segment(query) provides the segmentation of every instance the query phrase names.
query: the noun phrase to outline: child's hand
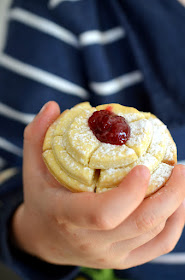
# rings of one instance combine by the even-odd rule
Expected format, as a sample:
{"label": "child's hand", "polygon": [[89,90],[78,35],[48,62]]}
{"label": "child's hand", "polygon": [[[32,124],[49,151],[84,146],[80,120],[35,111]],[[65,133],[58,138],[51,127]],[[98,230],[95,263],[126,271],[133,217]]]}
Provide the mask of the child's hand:
{"label": "child's hand", "polygon": [[49,102],[44,109],[25,130],[24,149],[24,203],[17,210],[14,216],[12,226],[14,239],[18,247],[27,252],[53,264],[86,266],[96,268],[111,268],[122,269],[138,265],[149,261],[172,250],[176,244],[184,227],[185,213],[182,203],[185,197],[185,167],[179,165],[175,167],[171,178],[165,186],[155,194],[143,201],[150,176],[147,168],[143,166],[135,167],[117,188],[101,194],[89,193],[72,193],[58,183],[48,171],[42,159],[42,143],[48,126],[57,118],[60,113],[58,106],[55,102]]}
{"label": "child's hand", "polygon": [[177,0],[180,2],[184,5],[185,5],[185,0]]}

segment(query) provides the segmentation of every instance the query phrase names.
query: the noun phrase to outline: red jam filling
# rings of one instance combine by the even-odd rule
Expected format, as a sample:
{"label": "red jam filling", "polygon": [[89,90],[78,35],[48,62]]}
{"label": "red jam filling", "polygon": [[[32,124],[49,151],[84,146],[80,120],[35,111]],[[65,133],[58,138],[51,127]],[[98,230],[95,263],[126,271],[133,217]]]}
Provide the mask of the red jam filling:
{"label": "red jam filling", "polygon": [[126,143],[130,136],[130,128],[124,117],[120,116],[119,116],[114,113],[109,109],[110,110],[105,110],[95,111],[88,120],[88,123],[90,128],[98,140],[105,143],[109,143],[115,145],[122,145]]}

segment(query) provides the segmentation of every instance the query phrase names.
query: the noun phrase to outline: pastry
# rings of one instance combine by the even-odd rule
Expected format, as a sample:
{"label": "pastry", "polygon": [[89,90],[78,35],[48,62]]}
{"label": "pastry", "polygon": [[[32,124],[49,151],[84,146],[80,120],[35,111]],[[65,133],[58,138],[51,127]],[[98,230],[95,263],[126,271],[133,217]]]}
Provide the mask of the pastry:
{"label": "pastry", "polygon": [[116,104],[106,104],[98,106],[94,108],[88,102],[84,102],[77,105],[71,109],[63,112],[58,118],[49,128],[46,134],[43,145],[43,158],[48,168],[55,178],[64,186],[74,192],[80,192],[87,191],[100,193],[111,189],[118,186],[124,177],[137,165],[144,165],[148,167],[151,173],[151,177],[146,196],[150,195],[163,186],[169,178],[173,168],[177,161],[177,153],[176,146],[166,126],[155,116],[150,113],[139,112],[137,109]]}

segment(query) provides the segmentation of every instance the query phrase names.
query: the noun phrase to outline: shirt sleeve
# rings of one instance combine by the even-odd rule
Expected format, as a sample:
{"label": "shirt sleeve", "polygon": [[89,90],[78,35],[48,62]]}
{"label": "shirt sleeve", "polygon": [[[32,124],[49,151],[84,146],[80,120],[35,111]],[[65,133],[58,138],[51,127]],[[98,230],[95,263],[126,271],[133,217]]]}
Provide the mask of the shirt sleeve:
{"label": "shirt sleeve", "polygon": [[[0,173],[0,261],[18,274],[22,279],[45,280],[49,279],[56,280],[58,279],[67,280],[73,279],[78,270],[78,267],[53,265],[40,260],[15,248],[11,241],[9,230],[12,216],[16,209],[23,200],[22,167],[22,158],[23,132],[26,125],[31,121],[42,105],[50,100],[54,100],[60,104],[61,110],[71,107],[80,102],[82,97],[86,96],[86,91],[84,87],[85,80],[80,61],[79,52],[74,43],[76,37],[73,35],[68,35],[72,40],[72,44],[63,41],[58,35],[63,29],[52,14],[53,12],[49,10],[45,1],[20,1],[14,0],[6,12],[7,32],[4,46],[0,53],[0,122],[1,126],[0,133],[0,164],[5,164],[6,170]],[[15,19],[13,15],[18,14],[29,19],[27,24],[19,18]],[[44,28],[48,24],[54,32],[49,32],[50,28]],[[30,18],[34,26],[29,26]]]}
{"label": "shirt sleeve", "polygon": [[5,180],[3,184],[1,184],[0,191],[0,249],[0,260],[8,267],[16,272],[22,279],[26,279],[30,280],[34,279],[45,280],[49,279],[56,280],[68,280],[72,279],[76,275],[78,271],[78,267],[67,266],[63,266],[50,264],[34,257],[19,250],[12,244],[9,230],[11,218],[16,208],[20,205],[23,200],[22,181],[22,176],[21,171],[17,169],[17,170],[11,173],[12,175],[9,179]]}

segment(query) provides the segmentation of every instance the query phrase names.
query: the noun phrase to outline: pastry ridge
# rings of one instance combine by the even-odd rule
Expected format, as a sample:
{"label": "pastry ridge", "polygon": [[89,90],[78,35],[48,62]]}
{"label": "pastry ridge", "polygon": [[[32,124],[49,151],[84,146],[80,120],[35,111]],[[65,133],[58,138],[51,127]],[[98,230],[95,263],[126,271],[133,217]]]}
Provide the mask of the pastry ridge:
{"label": "pastry ridge", "polygon": [[[144,112],[140,112],[135,108],[123,106],[115,103],[99,105],[95,108],[90,105],[89,102],[83,102],[68,110],[65,110],[47,130],[43,144],[43,159],[50,172],[63,186],[74,192],[82,192],[87,191],[100,193],[111,189],[117,187],[126,175],[137,165],[144,165],[149,168],[151,175],[150,182],[146,194],[148,196],[155,192],[165,184],[170,176],[174,166],[177,162],[177,151],[176,146],[170,133],[166,126],[153,114]],[[88,125],[88,120],[94,111],[105,110],[111,110],[116,114],[125,118],[130,127],[130,137],[126,143],[120,146],[100,142],[93,133]]]}

